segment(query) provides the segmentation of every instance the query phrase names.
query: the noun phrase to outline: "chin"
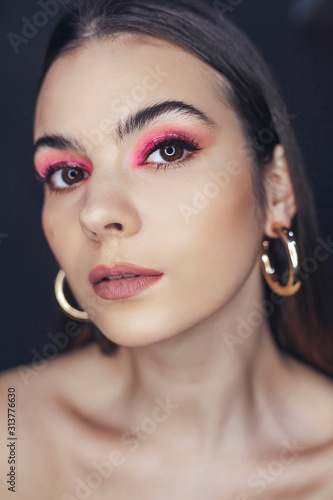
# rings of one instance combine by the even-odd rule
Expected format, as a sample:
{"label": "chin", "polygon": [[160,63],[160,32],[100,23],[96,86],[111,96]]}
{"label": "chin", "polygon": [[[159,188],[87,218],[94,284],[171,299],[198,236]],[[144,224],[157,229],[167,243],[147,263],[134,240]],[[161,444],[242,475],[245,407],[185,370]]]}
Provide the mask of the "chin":
{"label": "chin", "polygon": [[129,314],[118,314],[120,315],[110,314],[96,316],[93,322],[108,340],[112,341],[118,345],[130,347],[147,346],[177,335],[182,330],[175,328],[175,325],[171,325],[161,314],[155,316],[142,314],[139,318],[137,314],[132,316]]}

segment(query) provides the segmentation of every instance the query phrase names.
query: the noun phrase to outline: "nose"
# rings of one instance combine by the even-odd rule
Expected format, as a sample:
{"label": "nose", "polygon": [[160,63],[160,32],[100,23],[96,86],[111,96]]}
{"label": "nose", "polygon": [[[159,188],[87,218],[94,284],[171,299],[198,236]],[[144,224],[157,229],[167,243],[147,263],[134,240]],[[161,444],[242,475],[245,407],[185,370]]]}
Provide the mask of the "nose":
{"label": "nose", "polygon": [[140,227],[140,220],[139,215],[131,199],[126,190],[126,186],[122,186],[118,183],[110,182],[106,179],[94,180],[92,176],[88,182],[84,198],[84,202],[78,216],[80,225],[83,232],[91,239],[98,241],[112,234],[119,237],[128,236],[136,233]]}

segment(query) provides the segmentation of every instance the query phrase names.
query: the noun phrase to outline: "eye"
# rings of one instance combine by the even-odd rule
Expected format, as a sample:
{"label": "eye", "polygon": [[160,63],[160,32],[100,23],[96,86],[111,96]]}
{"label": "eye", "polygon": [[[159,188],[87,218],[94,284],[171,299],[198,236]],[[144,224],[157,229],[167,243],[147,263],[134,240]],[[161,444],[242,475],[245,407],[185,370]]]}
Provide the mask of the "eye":
{"label": "eye", "polygon": [[189,160],[194,154],[194,152],[200,150],[195,143],[186,139],[178,139],[172,138],[158,143],[154,143],[154,147],[149,151],[143,164],[152,163],[156,164],[157,169],[164,165],[164,168],[168,168],[168,164],[177,165],[186,163],[178,160]]}
{"label": "eye", "polygon": [[185,148],[185,144],[181,145],[179,144],[175,144],[175,140],[173,143],[169,145],[167,144],[162,147],[161,146],[147,158],[148,161],[149,157],[151,162],[158,163],[162,161],[177,161],[183,157]]}
{"label": "eye", "polygon": [[46,173],[44,178],[42,180],[49,185],[52,191],[65,191],[67,192],[73,189],[82,181],[87,179],[90,175],[88,171],[84,168],[78,166],[65,164],[57,164],[49,167]]}

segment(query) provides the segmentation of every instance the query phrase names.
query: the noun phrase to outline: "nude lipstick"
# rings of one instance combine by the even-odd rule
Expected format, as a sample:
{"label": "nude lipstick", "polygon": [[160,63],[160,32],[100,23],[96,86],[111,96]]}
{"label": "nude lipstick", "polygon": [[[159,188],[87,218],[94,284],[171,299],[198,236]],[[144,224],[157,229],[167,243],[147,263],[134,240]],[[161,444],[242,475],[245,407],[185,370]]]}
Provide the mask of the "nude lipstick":
{"label": "nude lipstick", "polygon": [[127,298],[138,294],[158,281],[163,277],[163,273],[152,269],[144,268],[128,263],[116,263],[111,266],[100,265],[96,267],[89,273],[88,278],[89,282],[91,283],[96,294],[103,299],[110,300]]}

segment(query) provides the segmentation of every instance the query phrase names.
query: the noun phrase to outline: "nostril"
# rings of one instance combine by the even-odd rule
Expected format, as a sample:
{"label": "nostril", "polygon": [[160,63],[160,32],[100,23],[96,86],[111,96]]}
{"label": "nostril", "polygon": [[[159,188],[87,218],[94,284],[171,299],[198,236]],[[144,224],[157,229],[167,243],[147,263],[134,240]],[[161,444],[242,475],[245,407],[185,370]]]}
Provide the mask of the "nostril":
{"label": "nostril", "polygon": [[121,223],[110,223],[105,226],[105,229],[113,228],[117,230],[122,230],[123,226]]}

